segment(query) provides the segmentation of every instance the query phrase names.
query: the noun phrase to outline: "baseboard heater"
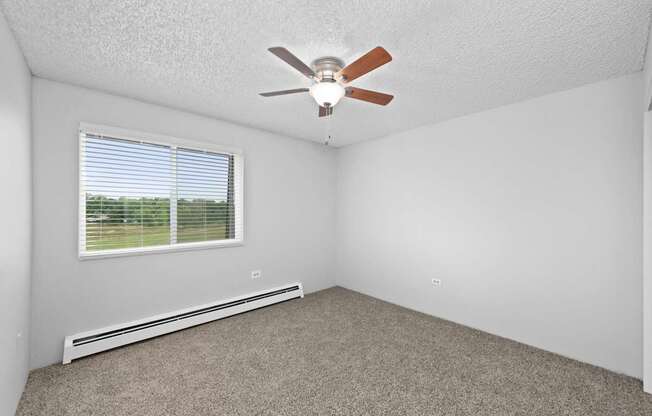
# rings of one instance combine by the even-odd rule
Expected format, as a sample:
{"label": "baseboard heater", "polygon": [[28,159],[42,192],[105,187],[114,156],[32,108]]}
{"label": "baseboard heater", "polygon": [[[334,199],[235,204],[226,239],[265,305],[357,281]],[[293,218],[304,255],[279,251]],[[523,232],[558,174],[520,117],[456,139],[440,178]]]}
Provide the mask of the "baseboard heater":
{"label": "baseboard heater", "polygon": [[224,300],[209,304],[202,305],[144,319],[68,336],[64,340],[63,364],[69,364],[71,360],[161,335],[256,309],[277,303],[297,298],[303,298],[303,291],[301,282]]}

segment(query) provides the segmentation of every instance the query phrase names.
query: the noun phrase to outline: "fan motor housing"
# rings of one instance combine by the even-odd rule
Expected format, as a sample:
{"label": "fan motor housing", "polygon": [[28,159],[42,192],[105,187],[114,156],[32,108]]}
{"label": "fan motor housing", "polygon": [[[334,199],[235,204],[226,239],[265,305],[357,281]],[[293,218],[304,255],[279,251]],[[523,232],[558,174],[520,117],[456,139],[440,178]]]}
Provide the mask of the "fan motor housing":
{"label": "fan motor housing", "polygon": [[343,68],[345,67],[344,63],[341,59],[334,57],[324,57],[314,60],[311,64],[312,68],[316,75],[319,80],[330,79],[335,80],[335,74]]}

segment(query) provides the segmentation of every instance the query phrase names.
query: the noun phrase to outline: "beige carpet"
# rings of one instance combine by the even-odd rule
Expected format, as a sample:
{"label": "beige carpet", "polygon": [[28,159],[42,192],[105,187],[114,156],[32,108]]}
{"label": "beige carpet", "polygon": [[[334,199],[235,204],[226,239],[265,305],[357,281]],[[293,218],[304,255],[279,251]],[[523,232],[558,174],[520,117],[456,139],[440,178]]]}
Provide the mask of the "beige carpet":
{"label": "beige carpet", "polygon": [[340,288],[334,288],[295,300],[75,361],[67,366],[56,365],[31,372],[17,415],[194,415],[571,415],[652,415],[652,397],[643,393],[640,381],[399,307]]}

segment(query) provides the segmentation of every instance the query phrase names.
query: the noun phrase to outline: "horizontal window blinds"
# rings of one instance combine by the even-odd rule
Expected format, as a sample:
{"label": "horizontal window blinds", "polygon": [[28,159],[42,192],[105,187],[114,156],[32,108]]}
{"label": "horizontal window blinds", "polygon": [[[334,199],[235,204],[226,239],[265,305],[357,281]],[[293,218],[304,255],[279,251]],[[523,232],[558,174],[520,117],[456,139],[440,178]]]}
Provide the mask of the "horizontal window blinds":
{"label": "horizontal window blinds", "polygon": [[145,251],[149,248],[160,248],[217,242],[234,242],[242,240],[242,184],[241,161],[238,154],[189,147],[88,132],[81,129],[80,139],[80,255],[119,251]]}

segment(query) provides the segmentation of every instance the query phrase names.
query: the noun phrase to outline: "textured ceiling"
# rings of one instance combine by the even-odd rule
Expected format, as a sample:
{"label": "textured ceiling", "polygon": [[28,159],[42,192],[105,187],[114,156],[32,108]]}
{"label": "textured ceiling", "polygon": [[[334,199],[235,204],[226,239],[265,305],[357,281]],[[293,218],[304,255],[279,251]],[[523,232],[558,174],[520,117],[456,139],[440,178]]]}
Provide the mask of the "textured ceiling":
{"label": "textured ceiling", "polygon": [[[652,0],[462,0],[272,1],[158,0],[146,1],[0,0],[3,10],[35,75],[179,108],[299,138],[321,141],[329,130],[333,135],[335,145],[343,145],[629,73],[642,69]],[[332,120],[317,119],[317,107],[308,94],[261,98],[257,92],[309,86],[309,80],[265,50],[271,46],[285,46],[307,63],[320,56],[335,55],[349,62],[380,44],[393,55],[394,61],[353,82],[355,86],[392,93],[397,97],[387,108],[345,99],[336,107]]]}

